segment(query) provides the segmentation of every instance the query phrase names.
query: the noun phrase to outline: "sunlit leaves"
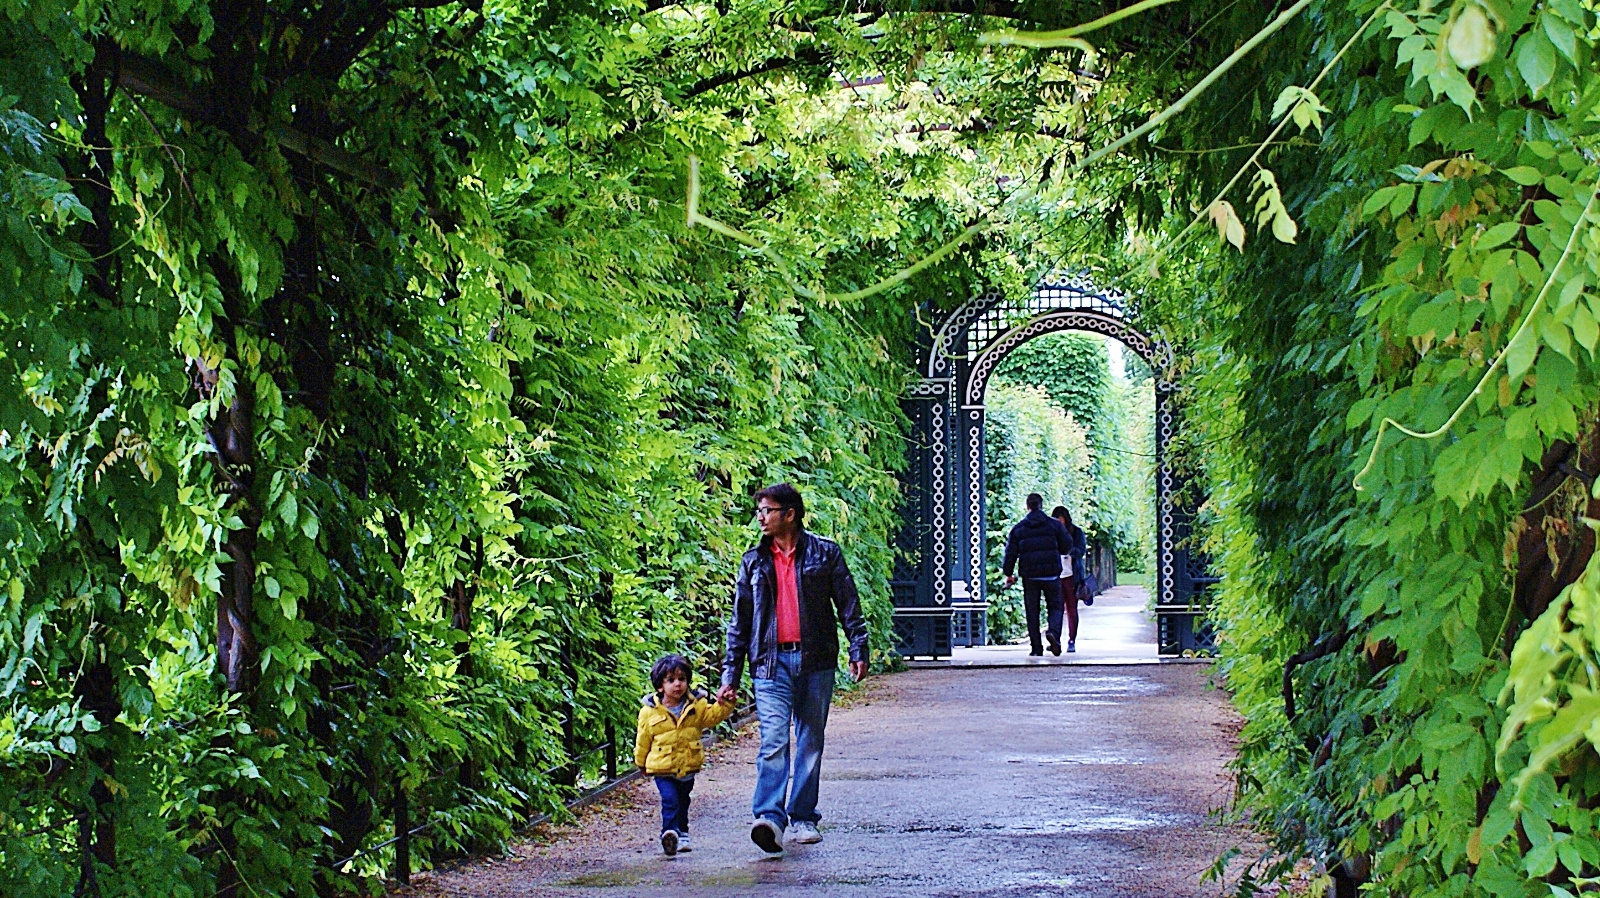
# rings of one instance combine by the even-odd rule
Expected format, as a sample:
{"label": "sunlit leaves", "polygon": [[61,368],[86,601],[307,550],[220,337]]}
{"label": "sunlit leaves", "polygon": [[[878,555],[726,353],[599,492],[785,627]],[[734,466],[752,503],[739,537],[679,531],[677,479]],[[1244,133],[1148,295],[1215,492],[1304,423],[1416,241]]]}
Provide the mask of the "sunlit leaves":
{"label": "sunlit leaves", "polygon": [[1270,226],[1273,236],[1282,243],[1294,244],[1299,228],[1284,206],[1280,189],[1272,172],[1266,169],[1260,169],[1253,183],[1252,194],[1256,196],[1254,211],[1259,230]]}
{"label": "sunlit leaves", "polygon": [[1313,127],[1320,132],[1323,124],[1321,114],[1329,111],[1312,91],[1306,88],[1294,85],[1290,85],[1281,92],[1275,102],[1270,117],[1274,120],[1280,119],[1287,113],[1295,125],[1303,132]]}
{"label": "sunlit leaves", "polygon": [[1212,204],[1207,211],[1211,221],[1218,231],[1220,237],[1242,252],[1245,239],[1245,228],[1229,201],[1219,199]]}
{"label": "sunlit leaves", "polygon": [[1496,49],[1496,29],[1484,7],[1474,0],[1469,0],[1462,5],[1461,11],[1450,24],[1446,42],[1451,58],[1463,69],[1471,69],[1484,64],[1492,58]]}
{"label": "sunlit leaves", "polygon": [[[1282,243],[1294,244],[1299,228],[1284,205],[1280,189],[1272,172],[1261,168],[1252,181],[1251,194],[1254,199],[1253,213],[1259,230],[1270,228],[1274,237]],[[1207,210],[1208,217],[1222,238],[1239,250],[1243,250],[1246,234],[1244,225],[1231,203],[1218,198]]]}

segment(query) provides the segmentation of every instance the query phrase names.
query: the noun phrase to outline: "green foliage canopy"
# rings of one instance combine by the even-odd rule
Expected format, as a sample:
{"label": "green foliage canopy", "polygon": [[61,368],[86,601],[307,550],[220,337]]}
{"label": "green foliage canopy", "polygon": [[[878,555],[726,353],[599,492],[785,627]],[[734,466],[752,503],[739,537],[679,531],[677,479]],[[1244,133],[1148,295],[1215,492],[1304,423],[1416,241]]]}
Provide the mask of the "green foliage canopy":
{"label": "green foliage canopy", "polygon": [[[922,318],[994,284],[1017,294],[1070,262],[1135,297],[1141,326],[1178,345],[1190,473],[1208,490],[1228,683],[1243,711],[1240,795],[1288,863],[1307,856],[1369,879],[1376,894],[1574,894],[1600,874],[1595,751],[1573,735],[1594,725],[1583,592],[1597,445],[1600,242],[1594,229],[1595,10],[1582,0],[1169,5],[1093,31],[1097,54],[979,43],[986,28],[1059,29],[1106,13],[1077,4],[859,6],[771,0],[710,4],[0,3],[0,672],[1,890],[68,893],[79,873],[62,815],[86,812],[103,894],[329,893],[354,886],[380,862],[334,863],[385,838],[384,805],[405,789],[441,852],[491,844],[572,787],[575,755],[631,705],[651,653],[709,647],[753,484],[793,477],[858,567],[882,646],[901,436],[897,400]],[[687,157],[702,159],[702,209],[759,236],[784,264],[686,226],[682,201]],[[823,296],[871,284],[967,231],[979,236],[893,291],[856,303],[796,303],[790,279]],[[1211,71],[1271,20],[1290,23],[1225,73]],[[1080,173],[1091,153],[1144,126],[1150,135]],[[1206,212],[1237,251],[1194,240]],[[1521,632],[1560,641],[1554,654],[1512,646]],[[1217,85],[1181,110],[1171,104],[1198,83]],[[1286,663],[1298,711],[1282,703]]]}
{"label": "green foliage canopy", "polygon": [[[415,850],[436,855],[496,844],[517,820],[551,807],[604,757],[590,752],[636,704],[650,659],[669,648],[713,659],[731,569],[750,540],[748,492],[764,482],[793,479],[811,498],[813,527],[841,539],[864,586],[877,647],[888,649],[887,577],[901,454],[899,396],[911,318],[885,306],[799,308],[781,281],[734,249],[687,235],[677,202],[689,153],[714,161],[706,180],[715,203],[840,224],[834,239],[863,252],[808,267],[808,276],[864,281],[895,265],[892,249],[933,240],[964,207],[940,194],[941,166],[928,166],[923,195],[905,197],[874,160],[916,156],[846,104],[811,109],[806,79],[789,81],[752,105],[741,67],[772,52],[850,56],[854,31],[772,48],[773,6],[755,3],[708,19],[679,9],[301,4],[246,5],[0,5],[0,165],[6,225],[0,240],[0,543],[0,684],[11,708],[0,727],[0,892],[70,893],[79,875],[74,814],[88,813],[102,894],[304,894],[347,890],[384,865],[385,853],[337,863],[388,838],[388,806],[401,791],[427,829]],[[905,225],[890,235],[855,200],[892,193]]]}

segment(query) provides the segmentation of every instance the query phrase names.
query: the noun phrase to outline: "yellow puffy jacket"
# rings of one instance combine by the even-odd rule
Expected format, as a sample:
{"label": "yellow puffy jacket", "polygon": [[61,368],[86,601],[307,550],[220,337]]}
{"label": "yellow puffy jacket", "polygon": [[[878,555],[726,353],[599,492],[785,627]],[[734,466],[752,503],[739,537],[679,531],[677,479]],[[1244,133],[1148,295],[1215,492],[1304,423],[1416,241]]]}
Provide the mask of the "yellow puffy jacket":
{"label": "yellow puffy jacket", "polygon": [[682,777],[699,771],[705,762],[701,740],[702,731],[727,719],[735,710],[735,705],[712,702],[704,690],[696,689],[686,698],[681,715],[677,716],[660,703],[658,695],[650,694],[644,697],[638,719],[635,756],[635,763],[649,775]]}

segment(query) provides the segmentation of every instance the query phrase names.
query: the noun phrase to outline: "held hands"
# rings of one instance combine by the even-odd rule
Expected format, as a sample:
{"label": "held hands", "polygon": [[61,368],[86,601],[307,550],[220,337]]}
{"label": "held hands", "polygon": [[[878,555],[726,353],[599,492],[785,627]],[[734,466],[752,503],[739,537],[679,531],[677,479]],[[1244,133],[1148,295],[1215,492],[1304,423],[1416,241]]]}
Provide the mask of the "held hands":
{"label": "held hands", "polygon": [[717,694],[717,699],[719,703],[726,704],[731,704],[735,701],[737,694],[735,686],[730,684],[721,687]]}
{"label": "held hands", "polygon": [[868,664],[864,661],[851,661],[849,664],[849,672],[852,679],[858,682],[864,680],[868,673]]}
{"label": "held hands", "polygon": [[1017,577],[1014,575],[1008,575],[1005,579],[1005,587],[1009,588],[1017,582]]}

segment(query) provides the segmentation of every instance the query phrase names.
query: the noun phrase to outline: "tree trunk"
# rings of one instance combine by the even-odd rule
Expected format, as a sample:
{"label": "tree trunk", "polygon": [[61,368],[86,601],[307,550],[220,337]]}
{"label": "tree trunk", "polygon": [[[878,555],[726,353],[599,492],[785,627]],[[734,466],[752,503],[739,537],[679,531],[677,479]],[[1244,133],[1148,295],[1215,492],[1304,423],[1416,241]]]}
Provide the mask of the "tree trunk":
{"label": "tree trunk", "polygon": [[[1596,545],[1595,533],[1581,518],[1600,518],[1600,501],[1592,497],[1591,488],[1600,465],[1600,422],[1590,417],[1577,443],[1557,442],[1541,458],[1541,469],[1533,479],[1524,512],[1515,525],[1517,564],[1513,598],[1529,622],[1539,617],[1562,590],[1579,578],[1594,553]],[[1507,649],[1516,636],[1514,630],[1506,634]]]}
{"label": "tree trunk", "polygon": [[[250,693],[259,678],[259,650],[253,630],[253,596],[256,577],[255,555],[261,514],[255,499],[255,386],[249,370],[241,365],[232,401],[208,426],[208,436],[228,500],[227,510],[238,516],[243,526],[230,532],[222,547],[230,560],[222,566],[222,586],[217,605],[217,666],[230,693]],[[218,337],[230,354],[238,352],[236,325],[246,319],[242,290],[224,261],[213,266],[223,292],[225,316],[216,320]],[[208,397],[215,388],[217,375],[200,365],[202,395]]]}

